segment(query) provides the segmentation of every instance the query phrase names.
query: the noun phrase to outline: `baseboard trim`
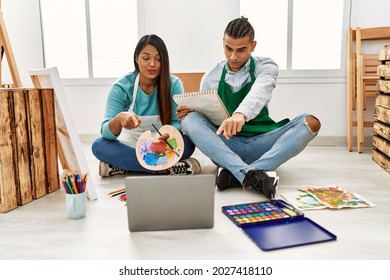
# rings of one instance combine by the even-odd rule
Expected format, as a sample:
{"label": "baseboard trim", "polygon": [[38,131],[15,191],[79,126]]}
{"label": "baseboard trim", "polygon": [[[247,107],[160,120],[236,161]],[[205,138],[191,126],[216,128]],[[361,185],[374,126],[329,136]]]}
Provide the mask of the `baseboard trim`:
{"label": "baseboard trim", "polygon": [[[347,147],[347,141],[345,136],[317,136],[316,138],[312,140],[309,144],[309,146],[324,146]],[[99,134],[81,134],[79,135],[81,143],[91,143],[96,139],[102,135]],[[366,136],[365,139],[363,147],[372,147],[373,145],[373,137],[371,136]],[[354,139],[354,147],[356,147],[356,136]]]}
{"label": "baseboard trim", "polygon": [[[343,147],[347,147],[347,140],[345,136],[317,136],[316,138],[312,140],[309,144],[309,146],[326,146]],[[373,137],[371,136],[365,136],[363,146],[366,147],[373,147]],[[357,140],[355,136],[353,139],[354,146],[356,149],[357,141]]]}

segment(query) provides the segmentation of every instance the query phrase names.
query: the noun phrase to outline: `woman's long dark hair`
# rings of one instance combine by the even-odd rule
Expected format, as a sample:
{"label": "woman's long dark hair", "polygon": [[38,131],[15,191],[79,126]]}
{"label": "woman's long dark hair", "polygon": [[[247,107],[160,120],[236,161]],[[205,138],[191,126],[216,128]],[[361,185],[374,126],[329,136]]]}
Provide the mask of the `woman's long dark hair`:
{"label": "woman's long dark hair", "polygon": [[134,54],[134,64],[136,72],[139,72],[139,66],[136,60],[138,56],[146,45],[151,44],[157,49],[160,56],[161,65],[160,70],[160,75],[157,79],[157,93],[158,107],[160,119],[163,125],[171,123],[172,115],[171,85],[170,74],[169,57],[168,52],[166,46],[164,42],[161,38],[153,34],[142,36],[135,49]]}

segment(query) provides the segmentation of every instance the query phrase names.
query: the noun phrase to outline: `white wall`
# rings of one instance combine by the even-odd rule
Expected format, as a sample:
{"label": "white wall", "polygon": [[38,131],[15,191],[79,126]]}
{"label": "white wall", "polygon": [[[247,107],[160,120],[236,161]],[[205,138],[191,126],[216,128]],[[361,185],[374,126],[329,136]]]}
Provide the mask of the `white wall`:
{"label": "white wall", "polygon": [[149,34],[153,33],[157,34],[164,39],[170,55],[171,67],[174,72],[203,72],[207,69],[212,68],[218,60],[222,60],[224,57],[222,49],[222,43],[223,33],[227,23],[232,19],[238,16],[239,3],[238,0],[198,0],[194,1],[186,0],[143,0],[145,15],[144,34]]}
{"label": "white wall", "polygon": [[[31,87],[32,83],[28,73],[29,70],[43,67],[43,58],[39,9],[39,0],[1,0],[1,9],[8,34],[20,77],[22,81],[22,85],[26,87]],[[3,79],[2,83],[7,84],[5,83],[11,84],[12,80],[9,71],[8,65],[5,60],[2,64]]]}
{"label": "white wall", "polygon": [[[145,18],[140,27],[144,34],[151,33],[159,34],[165,41],[169,49],[172,72],[206,71],[223,58],[222,41],[223,31],[229,20],[238,16],[238,0],[143,0],[141,10]],[[318,116],[322,123],[322,128],[318,138],[327,139],[324,144],[346,144],[346,79],[338,79],[330,83],[299,81],[285,81],[281,78],[274,92],[274,97],[270,105],[272,117],[276,120],[286,117],[293,117],[304,112],[309,112]],[[27,71],[34,68],[41,68],[43,64],[38,8],[38,0],[2,0],[2,9],[15,57],[24,86],[32,86]],[[76,128],[84,140],[89,134],[91,139],[98,135],[104,112],[104,106],[107,92],[110,87],[110,83],[99,85],[69,85],[64,81],[66,94],[72,105],[71,109],[76,121]],[[390,0],[352,0],[352,11],[351,26],[371,27],[382,26],[390,26],[390,18],[388,14],[390,7]],[[366,135],[370,135],[371,131],[366,129]],[[378,46],[370,46],[376,50]]]}

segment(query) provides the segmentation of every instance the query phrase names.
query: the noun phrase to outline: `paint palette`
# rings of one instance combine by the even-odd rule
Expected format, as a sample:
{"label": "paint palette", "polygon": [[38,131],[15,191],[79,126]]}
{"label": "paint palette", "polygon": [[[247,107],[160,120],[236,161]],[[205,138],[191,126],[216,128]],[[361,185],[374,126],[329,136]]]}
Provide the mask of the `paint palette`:
{"label": "paint palette", "polygon": [[265,251],[285,248],[322,242],[336,240],[336,236],[313,221],[305,217],[303,213],[286,202],[282,200],[271,200],[267,201],[257,202],[235,205],[223,206],[222,211],[235,225],[243,229],[248,236],[254,241],[259,248]]}
{"label": "paint palette", "polygon": [[168,133],[170,137],[165,141],[157,139],[161,136],[157,131],[153,136],[150,130],[144,132],[139,138],[136,145],[136,154],[138,162],[145,168],[149,170],[159,171],[167,169],[177,163],[180,159],[184,151],[184,141],[182,136],[180,132],[174,127],[170,125],[165,125],[158,129],[161,134]]}
{"label": "paint palette", "polygon": [[222,207],[222,211],[238,226],[252,224],[276,221],[277,220],[286,220],[291,219],[298,218],[304,214],[285,202],[281,200],[272,200],[270,201],[258,202],[236,205],[226,206]]}

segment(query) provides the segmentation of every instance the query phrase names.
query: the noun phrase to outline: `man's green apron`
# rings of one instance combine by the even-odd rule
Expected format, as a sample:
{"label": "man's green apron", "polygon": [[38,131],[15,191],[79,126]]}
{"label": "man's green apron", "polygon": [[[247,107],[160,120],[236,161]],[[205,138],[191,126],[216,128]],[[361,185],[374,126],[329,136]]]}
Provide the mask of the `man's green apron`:
{"label": "man's green apron", "polygon": [[[250,56],[250,71],[251,81],[238,91],[234,93],[232,93],[229,85],[225,81],[226,71],[226,67],[224,67],[222,73],[221,78],[219,82],[218,93],[226,108],[231,116],[246,96],[250,90],[255,81],[255,77],[254,72],[255,68],[254,59]],[[289,122],[289,119],[285,119],[276,123],[276,122],[269,117],[268,113],[268,109],[265,105],[260,113],[253,119],[245,123],[241,130],[237,135],[248,137],[254,136],[259,134],[268,132],[276,129],[284,125]]]}

